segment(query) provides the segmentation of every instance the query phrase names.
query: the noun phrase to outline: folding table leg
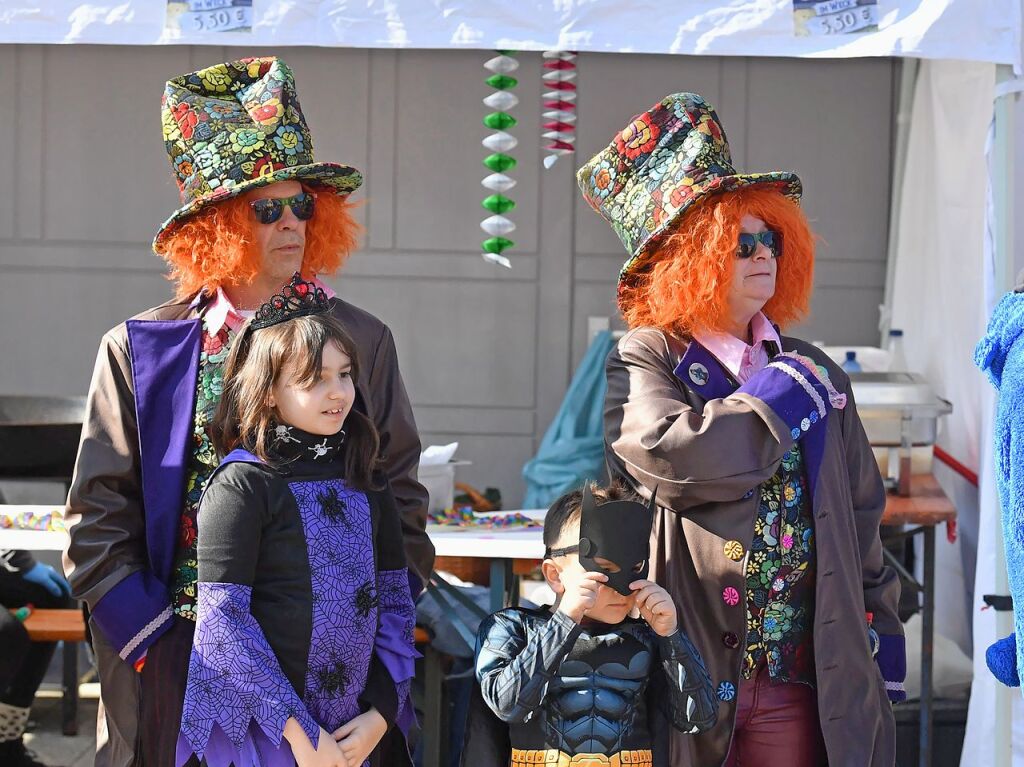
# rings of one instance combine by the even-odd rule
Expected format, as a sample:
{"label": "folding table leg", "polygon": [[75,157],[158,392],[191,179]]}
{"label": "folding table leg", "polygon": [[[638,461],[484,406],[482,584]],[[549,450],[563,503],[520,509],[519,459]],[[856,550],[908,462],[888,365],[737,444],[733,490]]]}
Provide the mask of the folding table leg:
{"label": "folding table leg", "polygon": [[65,736],[74,736],[78,734],[78,722],[77,718],[79,693],[78,664],[78,642],[63,641],[62,646],[63,675],[62,682],[62,731]]}
{"label": "folding table leg", "polygon": [[435,649],[428,645],[424,652],[425,677],[424,712],[424,719],[422,731],[423,743],[423,767],[440,767],[447,750],[444,743],[445,722],[443,689],[444,679],[440,655]]}
{"label": "folding table leg", "polygon": [[925,525],[922,530],[924,541],[922,627],[919,755],[919,764],[923,767],[931,767],[934,735],[933,718],[933,653],[935,597],[935,525]]}
{"label": "folding table leg", "polygon": [[495,612],[508,606],[514,606],[518,604],[518,595],[511,592],[516,580],[513,576],[512,568],[513,560],[496,558],[491,560],[490,569],[490,595],[491,611]]}

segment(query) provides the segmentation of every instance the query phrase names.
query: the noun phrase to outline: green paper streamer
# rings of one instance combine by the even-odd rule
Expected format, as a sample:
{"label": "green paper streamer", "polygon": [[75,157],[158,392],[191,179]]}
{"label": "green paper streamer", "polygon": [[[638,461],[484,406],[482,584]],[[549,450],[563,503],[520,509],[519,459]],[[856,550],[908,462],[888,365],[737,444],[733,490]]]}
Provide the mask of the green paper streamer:
{"label": "green paper streamer", "polygon": [[500,153],[495,153],[486,157],[483,162],[486,167],[495,172],[501,173],[513,168],[517,165],[517,161],[512,157],[508,155]]}
{"label": "green paper streamer", "polygon": [[516,203],[512,200],[500,194],[495,194],[487,197],[482,201],[482,207],[495,214],[503,214],[515,208]]}
{"label": "green paper streamer", "polygon": [[483,124],[487,127],[496,130],[503,130],[517,125],[517,119],[505,112],[498,111],[488,114],[483,120]]}
{"label": "green paper streamer", "polygon": [[499,254],[506,249],[513,246],[514,242],[506,238],[500,237],[493,237],[486,240],[482,243],[483,250],[489,253]]}
{"label": "green paper streamer", "polygon": [[494,74],[486,79],[485,81],[489,86],[498,90],[507,90],[516,87],[518,83],[517,79],[508,75],[502,74]]}
{"label": "green paper streamer", "polygon": [[[510,266],[510,261],[500,254],[505,250],[514,246],[513,241],[501,236],[492,236],[480,243],[485,255],[500,257],[488,259],[504,266]],[[503,131],[516,125],[518,120],[503,109],[487,114],[482,121],[484,126],[494,131]],[[481,206],[498,217],[515,208],[516,202],[501,194],[493,194],[483,199]],[[483,164],[494,173],[504,173],[518,165],[515,158],[502,152],[495,152],[484,159]],[[487,85],[498,91],[505,91],[516,87],[519,83],[516,78],[504,73],[496,73],[486,78]],[[486,147],[492,138],[500,142],[495,146],[501,146],[502,137],[498,134],[493,134],[483,141]],[[498,51],[500,55],[511,56],[513,51]],[[515,226],[506,220],[511,229]]]}

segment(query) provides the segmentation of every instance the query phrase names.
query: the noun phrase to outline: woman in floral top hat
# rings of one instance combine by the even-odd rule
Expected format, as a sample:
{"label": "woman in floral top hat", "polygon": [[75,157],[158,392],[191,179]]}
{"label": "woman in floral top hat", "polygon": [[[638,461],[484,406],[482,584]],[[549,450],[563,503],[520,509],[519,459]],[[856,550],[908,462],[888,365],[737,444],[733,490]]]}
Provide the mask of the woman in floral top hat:
{"label": "woman in floral top hat", "polygon": [[879,526],[886,494],[852,397],[849,378],[821,351],[778,330],[806,315],[812,286],[814,236],[799,205],[801,182],[792,172],[740,174],[733,168],[724,131],[712,107],[695,93],[672,94],[635,119],[577,174],[584,197],[620,236],[629,256],[619,276],[618,303],[630,330],[607,359],[606,454],[612,472],[648,497],[655,486],[660,507],[652,535],[652,574],[680,602],[682,623],[708,664],[720,703],[717,727],[696,737],[672,739],[673,765],[892,765],[895,760],[895,724],[889,701],[902,700],[905,662],[902,628],[897,616],[899,579],[883,562]]}

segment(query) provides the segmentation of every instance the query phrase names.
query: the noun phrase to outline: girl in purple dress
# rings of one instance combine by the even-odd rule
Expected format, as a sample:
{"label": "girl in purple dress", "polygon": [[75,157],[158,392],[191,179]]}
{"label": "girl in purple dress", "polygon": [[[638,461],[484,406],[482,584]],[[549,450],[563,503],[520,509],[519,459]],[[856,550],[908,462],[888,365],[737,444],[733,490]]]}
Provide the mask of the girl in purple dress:
{"label": "girl in purple dress", "polygon": [[413,643],[414,612],[404,558],[399,517],[384,475],[376,470],[380,441],[354,384],[359,379],[357,353],[346,331],[326,313],[329,303],[322,290],[295,277],[290,285],[257,311],[236,340],[225,371],[224,392],[212,429],[218,450],[225,457],[204,492],[198,515],[198,612],[177,752],[178,765],[204,763],[212,767],[355,767],[410,764],[405,735],[412,718],[409,688],[417,655]]}

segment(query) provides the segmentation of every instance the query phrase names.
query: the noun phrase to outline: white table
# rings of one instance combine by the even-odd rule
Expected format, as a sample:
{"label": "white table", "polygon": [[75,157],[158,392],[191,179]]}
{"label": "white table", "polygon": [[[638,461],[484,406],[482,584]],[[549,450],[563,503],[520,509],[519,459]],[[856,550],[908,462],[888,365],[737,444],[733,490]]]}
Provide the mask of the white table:
{"label": "white table", "polygon": [[[452,526],[427,524],[427,534],[434,544],[436,557],[463,557],[482,558],[490,561],[490,599],[492,611],[497,611],[512,601],[515,582],[512,565],[514,560],[540,561],[543,557],[544,549],[542,528],[460,528]],[[478,515],[479,517],[496,516],[518,513],[542,522],[546,513],[544,508],[512,511],[496,512],[492,515]]]}
{"label": "white table", "polygon": [[[66,548],[68,537],[67,532],[57,531],[42,531],[0,528],[0,549],[16,549],[38,551],[62,551]],[[15,517],[21,514],[31,513],[42,514],[58,511],[63,512],[63,507],[48,505],[10,505],[0,504],[0,517]]]}

